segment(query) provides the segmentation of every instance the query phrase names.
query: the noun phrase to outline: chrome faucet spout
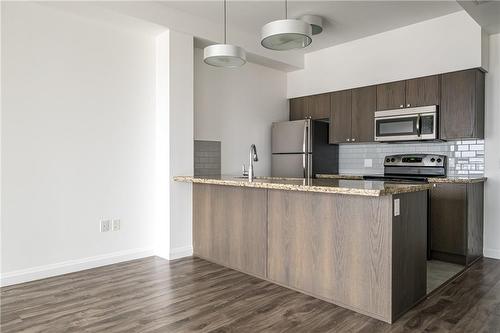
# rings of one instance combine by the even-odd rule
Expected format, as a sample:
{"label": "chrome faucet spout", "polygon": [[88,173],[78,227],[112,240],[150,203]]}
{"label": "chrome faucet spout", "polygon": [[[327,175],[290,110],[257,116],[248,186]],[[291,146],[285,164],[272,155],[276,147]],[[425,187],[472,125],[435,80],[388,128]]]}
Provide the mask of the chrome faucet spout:
{"label": "chrome faucet spout", "polygon": [[248,178],[249,182],[252,182],[254,177],[254,171],[253,162],[257,162],[258,160],[257,150],[255,144],[253,144],[250,146],[249,157],[249,161]]}

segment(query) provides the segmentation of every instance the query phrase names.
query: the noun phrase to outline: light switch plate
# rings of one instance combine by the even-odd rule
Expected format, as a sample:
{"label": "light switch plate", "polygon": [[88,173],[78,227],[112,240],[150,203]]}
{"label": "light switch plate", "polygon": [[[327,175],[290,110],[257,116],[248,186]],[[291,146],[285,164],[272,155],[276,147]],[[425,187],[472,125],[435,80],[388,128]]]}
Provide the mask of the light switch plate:
{"label": "light switch plate", "polygon": [[394,216],[399,216],[400,214],[400,199],[394,199]]}
{"label": "light switch plate", "polygon": [[371,168],[373,165],[373,160],[371,159],[364,159],[364,167]]}
{"label": "light switch plate", "polygon": [[121,220],[117,219],[116,219],[112,221],[112,230],[115,231],[119,231],[121,227]]}

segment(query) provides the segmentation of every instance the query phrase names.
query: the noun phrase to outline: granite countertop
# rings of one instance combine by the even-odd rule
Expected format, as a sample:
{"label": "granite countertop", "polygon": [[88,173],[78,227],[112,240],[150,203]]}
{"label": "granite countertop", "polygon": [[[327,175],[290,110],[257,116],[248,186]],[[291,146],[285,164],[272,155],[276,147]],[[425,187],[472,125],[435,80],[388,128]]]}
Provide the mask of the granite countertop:
{"label": "granite countertop", "polygon": [[379,196],[422,191],[430,189],[432,184],[405,184],[381,181],[372,181],[357,179],[331,179],[326,178],[318,179],[286,178],[260,177],[256,177],[253,182],[249,182],[247,178],[230,176],[205,176],[201,177],[195,176],[178,176],[173,178],[175,181],[219,185],[247,187],[269,189],[312,192],[340,194],[370,196]]}
{"label": "granite countertop", "polygon": [[[451,176],[449,177],[429,177],[428,179],[429,183],[451,183],[462,184],[484,182],[488,178],[484,177],[476,177],[472,176],[468,177],[462,176]],[[319,179],[339,179],[360,180],[364,179],[362,175],[346,174],[318,174],[315,176]]]}

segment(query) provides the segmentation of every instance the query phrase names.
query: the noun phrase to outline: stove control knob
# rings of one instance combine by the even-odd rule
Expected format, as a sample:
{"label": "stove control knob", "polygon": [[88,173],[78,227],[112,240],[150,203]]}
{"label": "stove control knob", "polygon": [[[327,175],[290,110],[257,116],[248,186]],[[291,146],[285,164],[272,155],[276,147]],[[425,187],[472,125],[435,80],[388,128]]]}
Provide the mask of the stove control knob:
{"label": "stove control knob", "polygon": [[439,163],[443,162],[442,161],[441,158],[438,158],[437,161]]}
{"label": "stove control knob", "polygon": [[391,162],[395,162],[395,158],[391,158]]}
{"label": "stove control knob", "polygon": [[[435,162],[435,158],[431,158],[430,160],[431,162]],[[438,161],[439,163],[439,160]]]}
{"label": "stove control knob", "polygon": [[390,159],[388,158],[387,157],[386,162],[390,162]]}

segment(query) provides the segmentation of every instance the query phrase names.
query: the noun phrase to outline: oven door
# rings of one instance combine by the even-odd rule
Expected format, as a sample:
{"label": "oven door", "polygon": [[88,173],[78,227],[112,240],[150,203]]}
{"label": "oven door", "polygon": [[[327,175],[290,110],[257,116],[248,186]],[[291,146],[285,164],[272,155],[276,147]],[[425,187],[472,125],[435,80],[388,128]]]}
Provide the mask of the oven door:
{"label": "oven door", "polygon": [[376,112],[375,121],[375,141],[404,141],[427,140],[432,140],[437,139],[437,112],[416,113],[410,114],[401,109],[399,114],[391,114],[386,111]]}

